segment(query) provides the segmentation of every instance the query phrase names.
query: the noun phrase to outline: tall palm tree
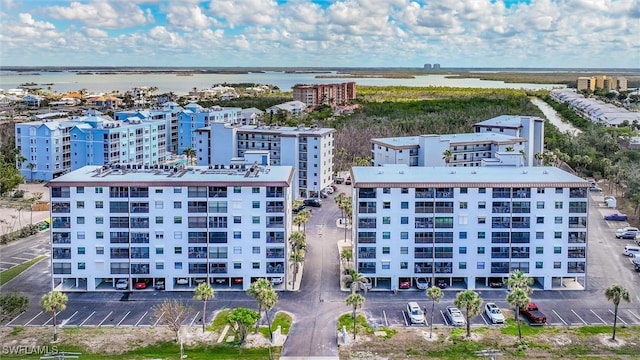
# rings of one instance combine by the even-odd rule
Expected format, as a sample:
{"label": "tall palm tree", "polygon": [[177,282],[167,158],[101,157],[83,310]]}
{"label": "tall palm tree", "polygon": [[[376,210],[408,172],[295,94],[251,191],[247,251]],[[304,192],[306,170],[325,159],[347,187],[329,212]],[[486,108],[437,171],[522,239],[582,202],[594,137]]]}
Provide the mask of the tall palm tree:
{"label": "tall palm tree", "polygon": [[[272,336],[271,322],[270,320],[269,311],[274,307],[278,300],[278,296],[273,287],[272,282],[265,278],[260,278],[251,284],[247,292],[249,296],[253,297],[256,301],[258,305],[258,314],[264,309],[268,325],[270,335]],[[259,327],[259,323],[256,323],[256,334]]]}
{"label": "tall palm tree", "polygon": [[292,283],[295,288],[295,282],[297,279],[297,277],[299,270],[300,265],[303,264],[304,260],[304,256],[302,252],[300,251],[294,251],[290,256],[291,265],[292,265],[294,271],[293,274],[293,281]]}
{"label": "tall palm tree", "polygon": [[34,163],[31,162],[27,164],[27,167],[30,171],[30,182],[33,182],[33,175],[34,169],[35,169],[37,165]]}
{"label": "tall palm tree", "polygon": [[520,313],[520,309],[528,305],[530,301],[529,295],[525,290],[521,288],[515,287],[507,294],[506,299],[509,304],[515,308],[515,318],[518,328],[518,336],[521,341],[522,338],[520,319],[519,317]]}
{"label": "tall palm tree", "polygon": [[354,340],[356,339],[357,327],[356,328],[357,322],[356,323],[357,313],[357,309],[363,306],[365,302],[365,297],[359,294],[355,294],[353,293],[346,298],[346,303],[347,305],[352,307],[353,311],[352,315],[353,319],[354,329]]}
{"label": "tall palm tree", "polygon": [[432,338],[432,331],[433,327],[435,303],[440,301],[444,295],[443,291],[438,287],[436,286],[432,286],[432,287],[426,290],[426,296],[432,300],[431,320],[430,323],[430,331],[429,338]]}
{"label": "tall palm tree", "polygon": [[202,300],[203,302],[202,328],[204,334],[206,325],[206,308],[207,300],[215,298],[214,290],[208,283],[204,282],[198,285],[194,290],[194,300]]}
{"label": "tall palm tree", "polygon": [[371,283],[367,277],[362,274],[358,273],[355,269],[349,269],[348,274],[343,277],[343,282],[344,280],[345,285],[351,289],[352,293],[356,293],[357,291],[362,290],[366,293],[367,289],[367,284]]}
{"label": "tall palm tree", "polygon": [[306,249],[306,234],[300,231],[295,231],[291,233],[289,240],[294,252]]}
{"label": "tall palm tree", "polygon": [[187,156],[188,161],[186,162],[190,165],[193,165],[193,160],[196,156],[196,152],[193,148],[189,147],[183,150],[183,154]]}
{"label": "tall palm tree", "polygon": [[631,301],[629,293],[627,289],[622,286],[618,284],[614,284],[605,290],[605,295],[608,301],[613,302],[614,306],[614,317],[613,330],[612,341],[616,341],[616,333],[617,319],[618,307],[621,301],[623,300],[627,302]]}
{"label": "tall palm tree", "polygon": [[[298,230],[300,230],[300,225],[304,226],[303,227],[303,232],[307,233],[306,232],[306,223],[308,223],[311,217],[311,211],[307,210],[308,209],[304,209],[300,211],[294,217],[293,222],[298,225]],[[298,219],[297,221],[295,220]]]}
{"label": "tall palm tree", "polygon": [[477,315],[481,313],[481,308],[483,301],[477,292],[470,290],[465,290],[457,293],[454,302],[455,306],[465,309],[467,337],[471,337],[470,326],[470,318]]}
{"label": "tall palm tree", "polygon": [[445,162],[445,165],[448,166],[453,156],[452,151],[449,149],[445,149],[442,154],[442,158]]}
{"label": "tall palm tree", "polygon": [[66,305],[68,301],[68,297],[64,293],[57,291],[50,291],[42,296],[40,303],[42,309],[46,312],[51,313],[53,320],[53,341],[56,342],[57,340],[57,313],[66,310]]}
{"label": "tall palm tree", "polygon": [[533,279],[529,277],[524,273],[520,270],[515,270],[510,273],[508,278],[506,282],[509,288],[513,289],[516,288],[522,289],[527,295],[527,296],[531,295],[532,291],[531,287],[530,287],[533,283]]}

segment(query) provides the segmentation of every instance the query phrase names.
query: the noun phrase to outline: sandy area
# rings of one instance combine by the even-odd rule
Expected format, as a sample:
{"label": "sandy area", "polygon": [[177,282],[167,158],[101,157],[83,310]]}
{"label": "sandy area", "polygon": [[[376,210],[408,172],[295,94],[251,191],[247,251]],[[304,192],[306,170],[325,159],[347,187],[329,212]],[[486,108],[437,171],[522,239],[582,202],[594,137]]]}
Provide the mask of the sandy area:
{"label": "sandy area", "polygon": [[[14,208],[4,206],[0,206],[0,235],[10,232],[12,229],[15,230],[30,223],[32,218],[34,223],[40,222],[49,217],[49,211],[35,211],[32,213],[28,210],[19,211]],[[36,183],[34,184],[23,184],[19,185],[19,189],[25,191],[25,199],[33,196],[34,193],[42,193],[42,201],[49,201],[49,191],[44,185],[44,183]]]}

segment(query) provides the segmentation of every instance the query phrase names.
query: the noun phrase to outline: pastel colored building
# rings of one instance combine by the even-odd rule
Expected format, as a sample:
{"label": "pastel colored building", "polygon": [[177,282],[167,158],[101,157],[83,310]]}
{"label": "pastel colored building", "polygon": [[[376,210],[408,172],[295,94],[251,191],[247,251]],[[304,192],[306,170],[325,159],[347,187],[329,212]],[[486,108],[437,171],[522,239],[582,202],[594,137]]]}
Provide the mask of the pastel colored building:
{"label": "pastel colored building", "polygon": [[180,155],[186,148],[196,149],[195,138],[195,130],[208,126],[214,123],[224,123],[235,124],[242,121],[242,108],[228,108],[216,106],[209,108],[205,108],[195,103],[191,103],[183,107],[185,108],[178,114],[178,144],[177,151]]}

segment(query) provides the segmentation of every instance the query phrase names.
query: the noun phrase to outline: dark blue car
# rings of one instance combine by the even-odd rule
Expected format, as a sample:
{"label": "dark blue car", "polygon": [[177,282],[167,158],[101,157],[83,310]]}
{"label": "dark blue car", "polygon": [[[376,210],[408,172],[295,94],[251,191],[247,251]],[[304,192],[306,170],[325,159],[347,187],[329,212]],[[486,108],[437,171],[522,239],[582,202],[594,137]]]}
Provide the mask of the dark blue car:
{"label": "dark blue car", "polygon": [[604,216],[605,221],[606,220],[615,221],[627,221],[628,217],[626,214],[616,213],[612,213],[614,214],[609,214]]}

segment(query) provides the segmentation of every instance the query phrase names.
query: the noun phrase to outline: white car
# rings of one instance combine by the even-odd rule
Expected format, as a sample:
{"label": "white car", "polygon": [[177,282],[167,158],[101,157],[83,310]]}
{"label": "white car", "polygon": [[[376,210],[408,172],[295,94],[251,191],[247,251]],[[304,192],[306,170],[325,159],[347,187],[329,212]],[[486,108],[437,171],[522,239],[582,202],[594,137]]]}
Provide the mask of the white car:
{"label": "white car", "polygon": [[270,280],[273,285],[279,285],[283,283],[283,277],[272,277]]}
{"label": "white car", "polygon": [[615,234],[618,239],[626,234],[636,234],[640,233],[638,228],[628,226],[630,227],[626,227],[616,230]]}
{"label": "white car", "polygon": [[447,317],[453,326],[463,326],[467,323],[462,312],[456,307],[452,306],[447,306],[446,311]]}
{"label": "white car", "polygon": [[421,323],[425,323],[425,318],[424,313],[420,307],[417,303],[418,302],[408,302],[407,305],[406,310],[411,324]]}
{"label": "white car", "polygon": [[176,284],[179,285],[185,285],[189,284],[189,280],[186,278],[179,278],[176,280]]}
{"label": "white car", "polygon": [[485,306],[485,312],[486,316],[490,319],[493,324],[501,323],[505,323],[505,318],[499,307],[494,303],[487,303]]}
{"label": "white car", "polygon": [[127,290],[129,286],[129,284],[128,279],[124,279],[124,278],[118,280],[115,286],[117,290]]}
{"label": "white car", "polygon": [[329,187],[325,188],[324,191],[328,194],[333,194],[334,192],[333,188]]}
{"label": "white car", "polygon": [[429,281],[425,278],[419,277],[421,278],[416,278],[416,287],[421,290],[424,290],[428,288],[429,286]]}

